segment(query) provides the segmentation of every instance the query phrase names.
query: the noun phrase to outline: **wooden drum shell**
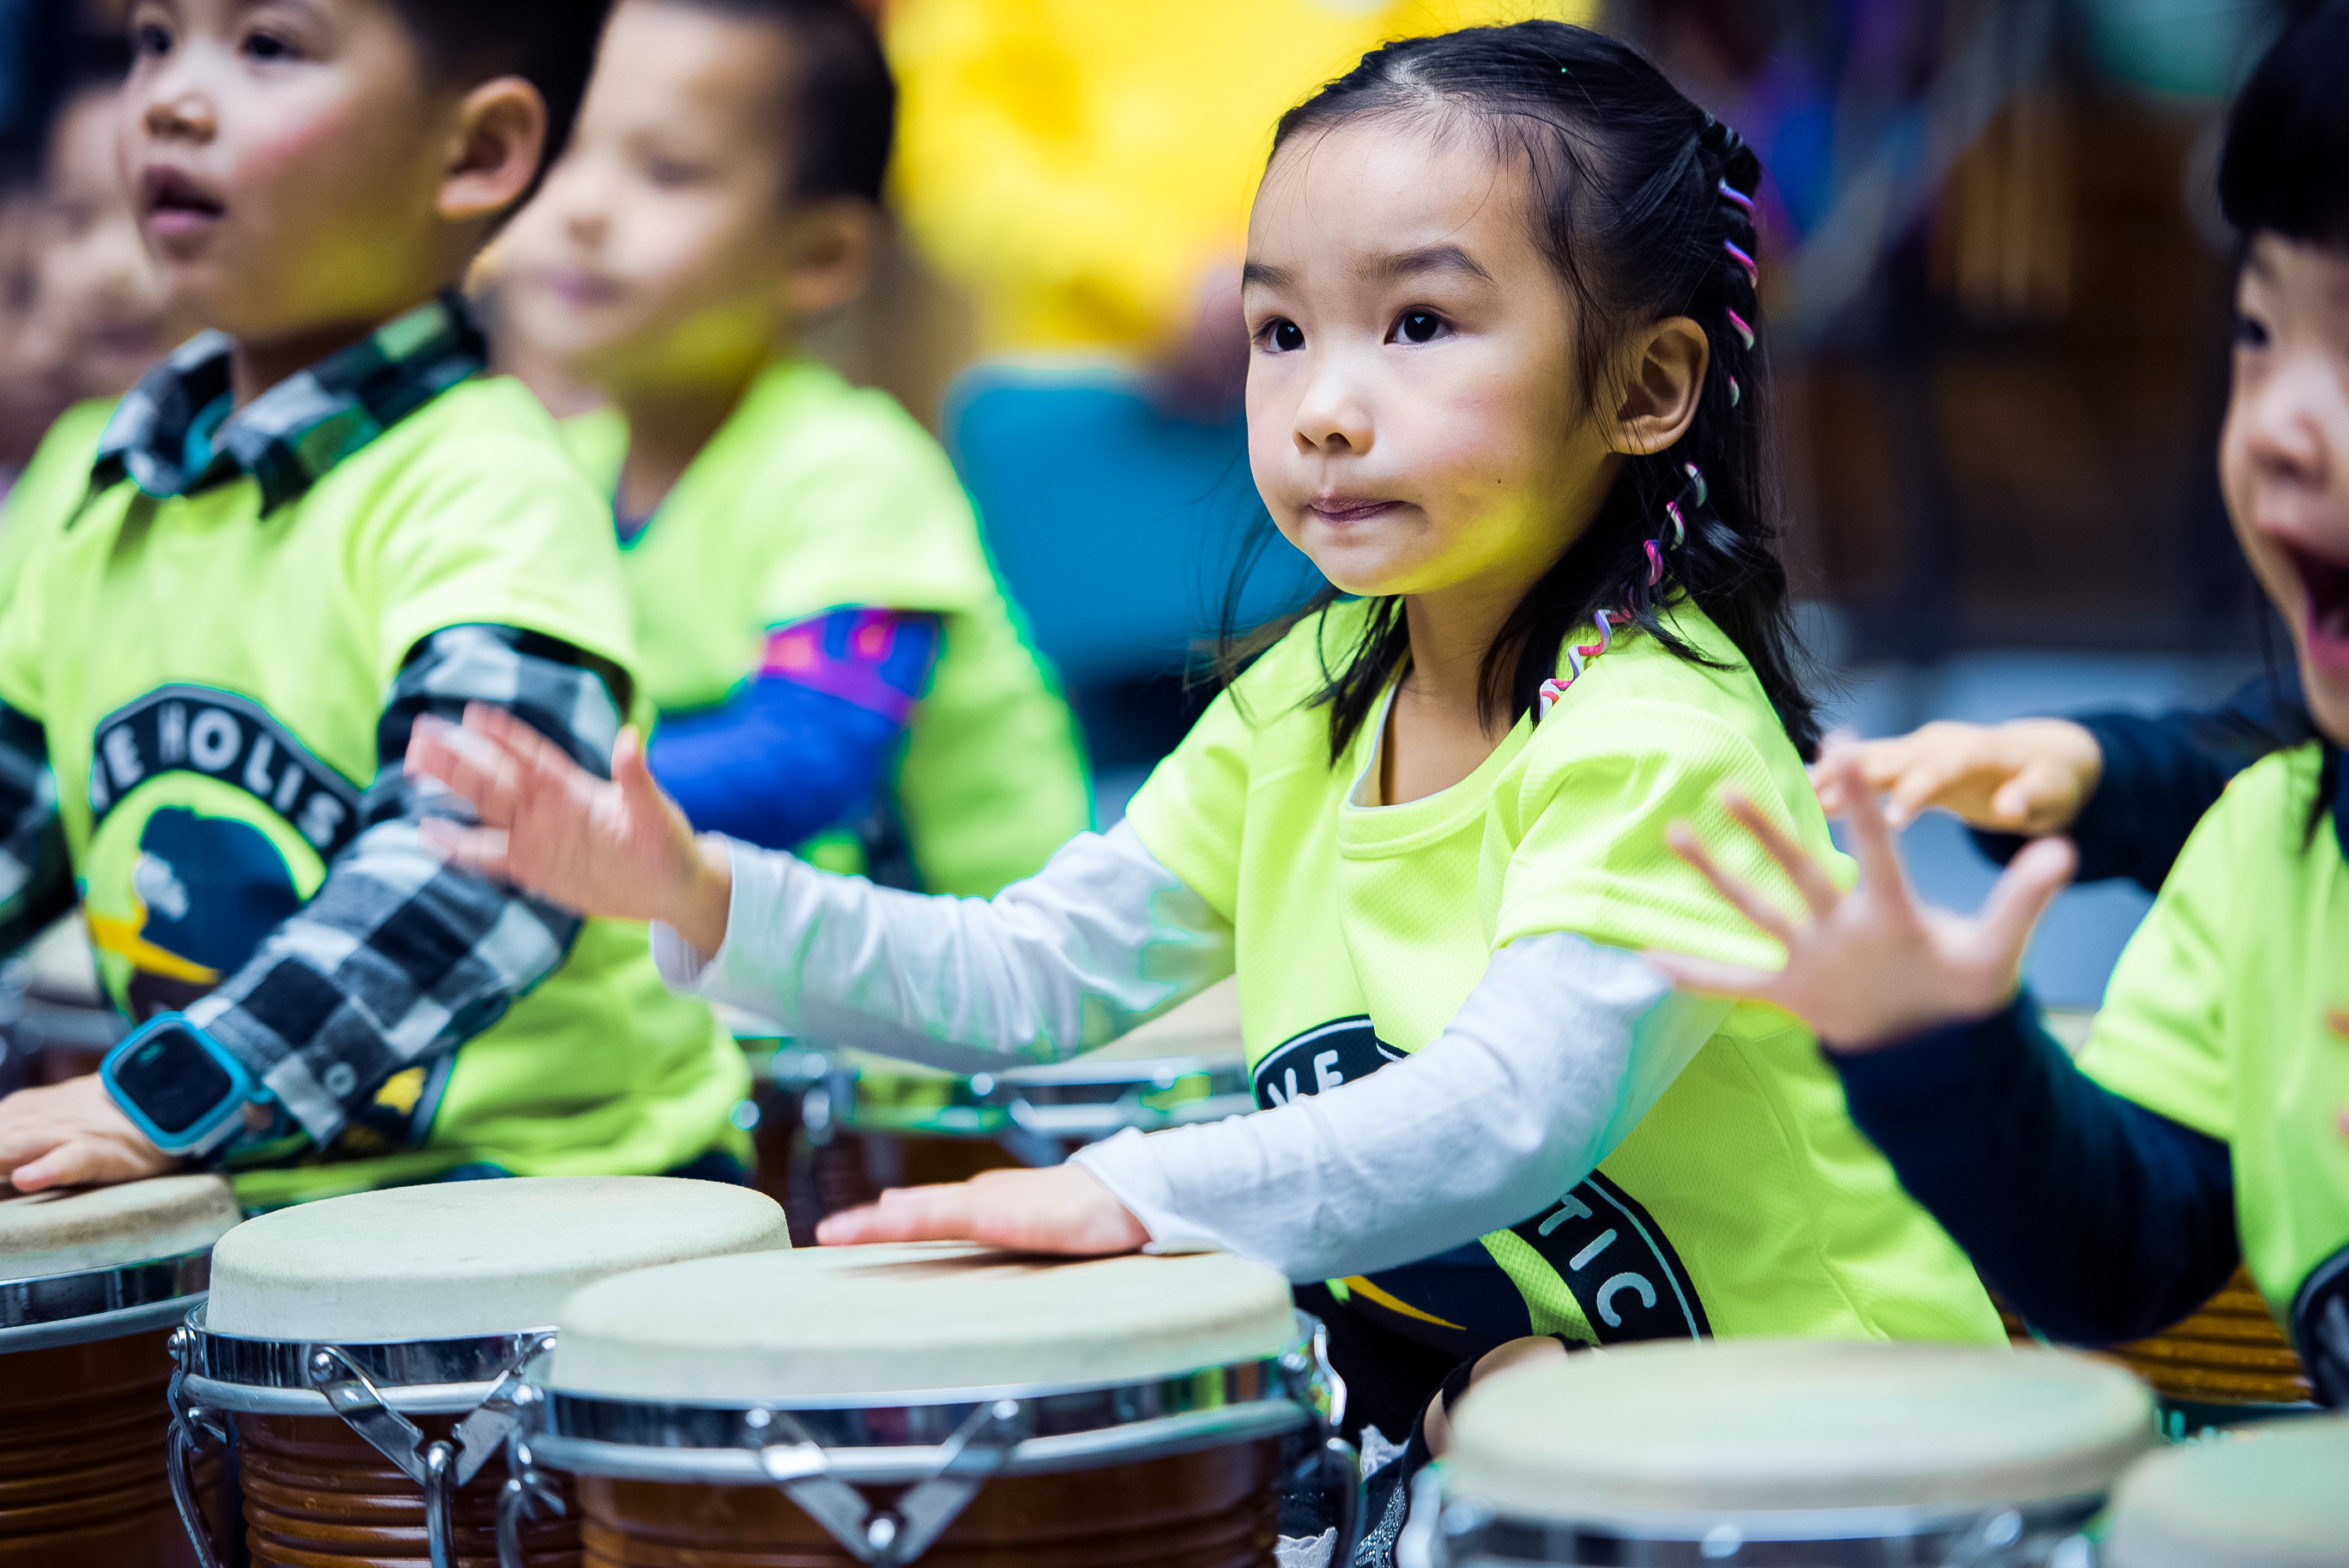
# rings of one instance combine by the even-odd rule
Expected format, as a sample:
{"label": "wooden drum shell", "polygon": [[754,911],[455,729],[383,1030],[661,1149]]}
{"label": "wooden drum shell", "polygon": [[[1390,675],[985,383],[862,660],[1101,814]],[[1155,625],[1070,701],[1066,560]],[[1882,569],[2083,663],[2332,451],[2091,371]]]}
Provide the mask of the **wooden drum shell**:
{"label": "wooden drum shell", "polygon": [[129,1568],[192,1568],[194,1557],[171,1498],[164,1460],[169,1419],[166,1388],[172,1368],[166,1328],[107,1339],[0,1355],[0,1568],[60,1568],[66,1564]]}
{"label": "wooden drum shell", "polygon": [[2191,1316],[2164,1333],[2116,1347],[2114,1353],[2167,1399],[2207,1406],[2286,1407],[2306,1405],[2314,1398],[2301,1360],[2246,1273],[2239,1270],[2222,1289]]}
{"label": "wooden drum shell", "polygon": [[[428,1563],[423,1491],[336,1417],[235,1414],[248,1546],[254,1568],[388,1568]],[[453,1514],[459,1562],[466,1568],[498,1568],[495,1510],[508,1473],[502,1456],[492,1458],[456,1496]],[[565,1493],[565,1515],[546,1511],[523,1527],[525,1559],[532,1568],[576,1568],[582,1560],[576,1511]],[[419,1415],[409,1417],[429,1441],[449,1437],[458,1417]]]}
{"label": "wooden drum shell", "polygon": [[[1278,1439],[1267,1439],[1106,1467],[995,1479],[982,1489],[919,1561],[926,1568],[1272,1568],[1278,1534]],[[851,1568],[855,1560],[777,1488],[660,1483],[582,1476],[574,1480],[584,1511],[585,1568]],[[890,1501],[899,1488],[863,1488],[875,1504]]]}

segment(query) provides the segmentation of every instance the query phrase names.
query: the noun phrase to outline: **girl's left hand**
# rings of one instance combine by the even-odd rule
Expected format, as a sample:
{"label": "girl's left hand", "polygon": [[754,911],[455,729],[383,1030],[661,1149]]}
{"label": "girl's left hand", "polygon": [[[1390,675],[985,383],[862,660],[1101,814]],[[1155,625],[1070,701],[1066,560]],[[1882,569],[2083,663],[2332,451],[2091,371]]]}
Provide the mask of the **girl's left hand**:
{"label": "girl's left hand", "polygon": [[1050,1168],[992,1171],[963,1182],[888,1190],[874,1203],[830,1216],[818,1226],[818,1242],[826,1245],[965,1239],[1019,1251],[1086,1256],[1108,1255],[1137,1251],[1152,1240],[1147,1231],[1092,1173],[1076,1164]]}
{"label": "girl's left hand", "polygon": [[1724,795],[1728,811],[1786,872],[1807,905],[1807,920],[1787,915],[1757,890],[1717,865],[1685,822],[1669,830],[1671,846],[1763,932],[1785,944],[1788,963],[1775,972],[1676,954],[1649,953],[1649,961],[1675,982],[1703,992],[1765,1001],[1795,1015],[1833,1048],[1847,1052],[1881,1047],[1943,1025],[1993,1014],[2012,1000],[2019,986],[2023,954],[2037,920],[2070,877],[2075,853],[2066,840],[2040,840],[2015,856],[1978,915],[1970,919],[1919,903],[1910,892],[1885,815],[1848,748],[1824,763],[1848,810],[1861,879],[1848,894],[1838,889],[1824,867],[1741,795]]}

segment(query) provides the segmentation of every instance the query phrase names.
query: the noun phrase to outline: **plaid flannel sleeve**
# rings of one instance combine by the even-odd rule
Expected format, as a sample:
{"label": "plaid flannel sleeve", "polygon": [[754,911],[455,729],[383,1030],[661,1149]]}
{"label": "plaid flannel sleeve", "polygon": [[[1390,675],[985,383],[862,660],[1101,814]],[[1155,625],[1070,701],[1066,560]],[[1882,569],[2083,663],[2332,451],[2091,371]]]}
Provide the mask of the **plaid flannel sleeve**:
{"label": "plaid flannel sleeve", "polygon": [[0,952],[13,951],[72,908],[75,895],[68,852],[57,806],[54,777],[48,766],[45,727],[23,714],[0,703]]}
{"label": "plaid flannel sleeve", "polygon": [[502,626],[463,625],[438,632],[419,645],[397,678],[378,729],[379,773],[363,800],[361,832],[332,864],[316,897],[267,937],[246,964],[187,1014],[246,1063],[320,1147],[340,1133],[351,1113],[390,1075],[451,1049],[487,1027],[564,961],[583,923],[578,915],[442,862],[422,846],[418,824],[429,815],[467,820],[469,809],[437,785],[406,778],[401,765],[416,717],[428,713],[455,721],[470,701],[501,705],[559,744],[584,767],[605,777],[621,715],[618,673],[557,640]]}

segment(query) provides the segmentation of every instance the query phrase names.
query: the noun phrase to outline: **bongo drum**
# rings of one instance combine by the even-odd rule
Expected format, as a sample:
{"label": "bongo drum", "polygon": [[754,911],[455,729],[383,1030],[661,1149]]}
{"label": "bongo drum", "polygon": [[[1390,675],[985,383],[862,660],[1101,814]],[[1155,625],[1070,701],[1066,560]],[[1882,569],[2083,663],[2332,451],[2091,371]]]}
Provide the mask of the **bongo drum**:
{"label": "bongo drum", "polygon": [[885,1187],[964,1180],[989,1168],[1058,1164],[1077,1148],[1132,1128],[1145,1131],[1245,1113],[1256,1108],[1248,1085],[1235,988],[1227,981],[1107,1047],[1065,1062],[964,1075],[853,1050],[783,1048],[775,1057],[771,1079],[798,1109],[805,1176],[816,1218],[870,1201]]}
{"label": "bongo drum", "polygon": [[2106,1568],[2333,1568],[2349,1559],[2349,1419],[2312,1417],[2265,1424],[2255,1430],[2168,1449],[2140,1461],[2123,1477],[2116,1491],[2100,1559]]}
{"label": "bongo drum", "polygon": [[164,1446],[171,1327],[203,1296],[213,1243],[239,1222],[239,1211],[227,1183],[212,1176],[171,1176],[113,1187],[0,1197],[0,1563],[15,1568],[82,1563],[178,1568],[191,1560],[167,1480]]}
{"label": "bongo drum", "polygon": [[[683,1264],[601,1282],[566,1302],[550,1369],[529,1387],[516,1512],[566,1477],[577,1490],[587,1568],[802,1568],[916,1563],[967,1568],[1271,1568],[1285,1443],[1313,1444],[1327,1474],[1351,1460],[1350,1449],[1328,1439],[1330,1388],[1313,1334],[1277,1274],[1226,1253],[1055,1261],[957,1243],[818,1249]],[[701,1305],[689,1318],[674,1310],[679,1299]]]}
{"label": "bongo drum", "polygon": [[[549,1346],[558,1304],[575,1288],[611,1274],[691,1258],[786,1247],[782,1212],[762,1194],[718,1183],[656,1178],[500,1179],[371,1191],[275,1212],[240,1226],[215,1253],[212,1296],[174,1336],[173,1465],[184,1466],[204,1439],[235,1441],[251,1558],[257,1568],[429,1562],[437,1568],[492,1559],[497,1491],[507,1479],[501,1453],[515,1423],[520,1371]],[[551,1514],[516,1546],[521,1563],[575,1563],[576,1525]],[[191,1532],[207,1568],[218,1558],[191,1519]]]}
{"label": "bongo drum", "polygon": [[1973,1568],[2086,1564],[2087,1545],[2076,1534],[2125,1467],[2157,1441],[2148,1391],[2121,1368],[2062,1351],[1858,1342],[1739,1341],[1634,1346],[1504,1372],[1471,1388],[1453,1418],[1451,1451],[1417,1479],[1398,1564],[1618,1563],[1862,1568],[1959,1563]]}

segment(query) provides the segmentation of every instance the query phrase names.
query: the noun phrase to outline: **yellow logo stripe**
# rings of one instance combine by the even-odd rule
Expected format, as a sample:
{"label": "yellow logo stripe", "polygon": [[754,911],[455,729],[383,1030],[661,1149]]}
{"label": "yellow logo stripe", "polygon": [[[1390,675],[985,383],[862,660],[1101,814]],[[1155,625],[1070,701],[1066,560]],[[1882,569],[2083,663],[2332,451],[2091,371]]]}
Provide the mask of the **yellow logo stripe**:
{"label": "yellow logo stripe", "polygon": [[220,971],[194,963],[143,939],[143,915],[136,922],[86,912],[86,920],[94,945],[126,958],[139,970],[197,985],[216,985],[222,978]]}
{"label": "yellow logo stripe", "polygon": [[1438,1326],[1465,1333],[1464,1326],[1454,1324],[1412,1306],[1374,1284],[1366,1276],[1346,1276],[1344,1282],[1350,1290],[1397,1314]]}

